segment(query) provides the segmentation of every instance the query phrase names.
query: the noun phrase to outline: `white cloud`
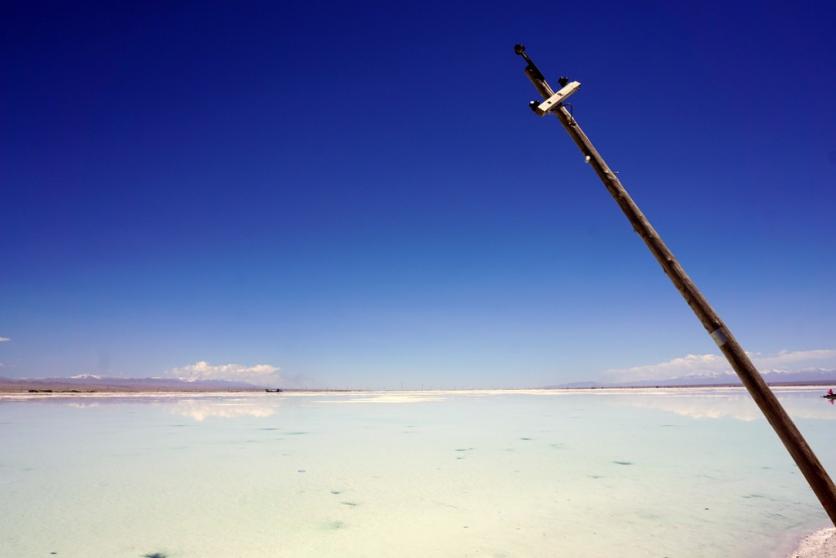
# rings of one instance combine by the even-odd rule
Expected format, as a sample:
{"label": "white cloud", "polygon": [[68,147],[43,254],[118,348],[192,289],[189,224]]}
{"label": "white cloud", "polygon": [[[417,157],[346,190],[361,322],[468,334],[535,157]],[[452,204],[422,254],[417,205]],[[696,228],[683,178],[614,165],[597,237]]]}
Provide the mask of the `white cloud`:
{"label": "white cloud", "polygon": [[762,372],[771,371],[786,371],[797,370],[801,368],[807,368],[815,366],[836,368],[836,350],[832,349],[815,349],[817,350],[795,351],[781,351],[773,355],[751,354],[750,355]]}
{"label": "white cloud", "polygon": [[250,366],[234,363],[213,365],[206,361],[199,361],[179,368],[175,368],[170,371],[174,376],[187,381],[208,380],[223,380],[242,381],[260,383],[274,383],[278,380],[279,368],[269,364],[257,364]]}
{"label": "white cloud", "polygon": [[731,370],[724,357],[713,354],[704,354],[698,355],[690,354],[682,357],[678,357],[665,362],[624,368],[606,370],[607,374],[620,381],[636,381],[656,379],[667,379],[686,376],[719,376]]}
{"label": "white cloud", "polygon": [[6,337],[4,337],[0,336],[0,343],[5,342],[7,342],[11,340],[10,338]]}
{"label": "white cloud", "polygon": [[[607,375],[616,381],[662,380],[692,376],[707,377],[716,377],[732,373],[732,370],[724,356],[716,354],[690,354],[659,363],[607,370]],[[804,370],[817,367],[824,368],[836,368],[836,349],[817,349],[797,351],[782,351],[773,354],[747,353],[761,373],[772,372],[787,372]]]}

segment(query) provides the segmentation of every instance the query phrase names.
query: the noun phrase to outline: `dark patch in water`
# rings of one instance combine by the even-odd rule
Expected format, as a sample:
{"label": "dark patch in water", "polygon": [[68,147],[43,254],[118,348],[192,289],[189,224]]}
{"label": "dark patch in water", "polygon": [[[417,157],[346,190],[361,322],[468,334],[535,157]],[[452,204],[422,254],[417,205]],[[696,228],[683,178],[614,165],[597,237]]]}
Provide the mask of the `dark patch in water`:
{"label": "dark patch in water", "polygon": [[336,530],[340,529],[345,528],[345,523],[341,521],[330,521],[332,522],[328,522],[323,525],[324,529],[329,530]]}
{"label": "dark patch in water", "polygon": [[601,475],[587,475],[589,478],[596,479],[600,479],[604,477]]}
{"label": "dark patch in water", "polygon": [[475,448],[469,447],[471,448],[458,448],[454,450],[457,452],[462,452],[471,451]]}
{"label": "dark patch in water", "polygon": [[262,427],[264,428],[259,428],[259,430],[266,431],[275,431],[280,430],[280,428],[272,427]]}
{"label": "dark patch in water", "polygon": [[155,552],[153,553],[148,553],[143,555],[143,558],[167,558],[167,554],[160,552]]}
{"label": "dark patch in water", "polygon": [[633,465],[633,462],[627,461],[614,460],[612,463],[620,465],[625,466]]}
{"label": "dark patch in water", "polygon": [[289,432],[286,434],[291,435],[297,436],[299,435],[303,435],[307,434],[307,432],[301,431],[298,431],[294,432]]}
{"label": "dark patch in water", "polygon": [[332,490],[329,492],[333,495],[337,495],[341,494],[341,491],[337,490]]}
{"label": "dark patch in water", "polygon": [[304,469],[300,469],[296,471],[299,473],[304,473],[307,471]]}
{"label": "dark patch in water", "polygon": [[750,494],[742,496],[745,499],[756,499],[765,498],[765,496],[760,494]]}
{"label": "dark patch in water", "polygon": [[519,439],[523,441],[530,441],[533,439],[529,437],[520,437]]}
{"label": "dark patch in water", "polygon": [[341,501],[343,502],[339,502],[343,505],[351,507],[355,507],[358,506],[358,503],[350,501]]}

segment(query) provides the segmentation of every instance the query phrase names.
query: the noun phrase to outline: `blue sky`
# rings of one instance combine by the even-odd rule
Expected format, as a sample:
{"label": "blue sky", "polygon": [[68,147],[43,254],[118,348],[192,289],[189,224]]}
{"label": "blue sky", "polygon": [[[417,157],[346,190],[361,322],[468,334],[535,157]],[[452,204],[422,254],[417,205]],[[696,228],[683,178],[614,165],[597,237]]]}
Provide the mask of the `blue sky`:
{"label": "blue sky", "polygon": [[514,3],[202,3],[162,6],[5,4],[3,8],[0,167],[0,347],[1,376],[22,377],[94,374],[153,376],[204,369],[213,375],[249,375],[257,365],[278,369],[288,385],[347,387],[532,386],[595,378],[688,356],[717,354],[711,342],[556,121],[534,117],[526,105],[535,95],[511,46],[522,40],[549,79],[566,74],[584,85],[572,100],[575,115],[678,257],[747,349],[769,358],[791,354],[792,367],[836,367],[836,133],[834,3],[579,3],[548,9]]}

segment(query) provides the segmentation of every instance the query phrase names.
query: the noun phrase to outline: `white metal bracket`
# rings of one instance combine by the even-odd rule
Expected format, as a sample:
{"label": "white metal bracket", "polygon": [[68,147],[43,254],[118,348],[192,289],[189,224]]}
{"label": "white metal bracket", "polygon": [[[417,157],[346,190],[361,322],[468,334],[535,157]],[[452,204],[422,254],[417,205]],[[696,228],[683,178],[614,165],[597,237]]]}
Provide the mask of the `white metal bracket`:
{"label": "white metal bracket", "polygon": [[578,90],[581,84],[577,81],[572,81],[566,85],[550,97],[538,105],[533,102],[531,103],[531,107],[534,112],[541,116],[545,115],[558,106]]}

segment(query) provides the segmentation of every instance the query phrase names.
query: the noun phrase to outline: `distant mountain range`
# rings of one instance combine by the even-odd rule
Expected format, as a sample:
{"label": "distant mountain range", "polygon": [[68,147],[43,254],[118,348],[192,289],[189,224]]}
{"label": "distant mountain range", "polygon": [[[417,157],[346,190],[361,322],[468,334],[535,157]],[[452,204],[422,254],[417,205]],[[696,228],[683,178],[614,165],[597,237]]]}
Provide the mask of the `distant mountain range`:
{"label": "distant mountain range", "polygon": [[[742,385],[736,374],[728,373],[713,375],[693,375],[666,379],[646,380],[627,382],[610,382],[582,381],[550,386],[546,387],[555,388],[637,387],[672,387],[729,386]],[[811,369],[795,372],[769,371],[761,374],[769,385],[836,385],[836,370],[824,369]]]}
{"label": "distant mountain range", "polygon": [[93,391],[116,392],[177,392],[186,391],[190,392],[223,391],[261,391],[265,387],[238,381],[214,380],[204,380],[188,381],[175,378],[128,378],[104,377],[88,374],[83,374],[67,378],[14,379],[10,378],[0,378],[0,392],[17,392],[40,391],[67,392],[89,392]]}

